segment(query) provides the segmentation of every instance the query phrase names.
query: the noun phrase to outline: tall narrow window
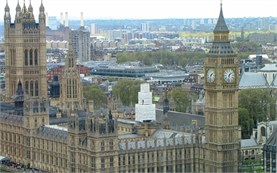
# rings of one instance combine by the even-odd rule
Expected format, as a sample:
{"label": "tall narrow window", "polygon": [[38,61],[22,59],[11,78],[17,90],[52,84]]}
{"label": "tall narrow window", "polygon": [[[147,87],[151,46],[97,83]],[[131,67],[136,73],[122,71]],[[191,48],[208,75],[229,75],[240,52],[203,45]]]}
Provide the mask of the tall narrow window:
{"label": "tall narrow window", "polygon": [[38,89],[39,91],[38,85],[38,81],[36,79],[35,84],[35,96],[38,96]]}
{"label": "tall narrow window", "polygon": [[74,79],[73,82],[73,94],[74,96],[72,97],[77,98],[77,92],[76,79]]}
{"label": "tall narrow window", "polygon": [[38,65],[38,51],[39,50],[35,49],[34,56],[35,65]]}
{"label": "tall narrow window", "polygon": [[29,92],[29,81],[25,81],[25,93],[28,94]]}
{"label": "tall narrow window", "polygon": [[72,57],[71,62],[71,67],[73,67],[74,66],[74,62]]}
{"label": "tall narrow window", "polygon": [[69,88],[68,84],[69,86],[69,82],[70,81],[66,80],[67,83],[66,88],[67,86],[66,91],[66,95],[68,99],[69,97]]}
{"label": "tall narrow window", "polygon": [[30,83],[30,96],[34,96],[33,90],[34,82],[32,80]]}
{"label": "tall narrow window", "polygon": [[69,58],[68,61],[69,67],[73,67],[71,65],[71,58]]}
{"label": "tall narrow window", "polygon": [[25,64],[27,67],[28,63],[28,50],[26,48],[24,51],[24,58]]}
{"label": "tall narrow window", "polygon": [[11,49],[10,52],[10,64],[13,65],[13,53]]}
{"label": "tall narrow window", "polygon": [[16,57],[16,51],[17,50],[13,49],[13,65],[15,65]]}
{"label": "tall narrow window", "polygon": [[11,49],[10,52],[10,63],[11,65],[15,65],[15,49]]}
{"label": "tall narrow window", "polygon": [[33,65],[33,50],[31,49],[29,53],[29,59],[30,63],[28,64]]}

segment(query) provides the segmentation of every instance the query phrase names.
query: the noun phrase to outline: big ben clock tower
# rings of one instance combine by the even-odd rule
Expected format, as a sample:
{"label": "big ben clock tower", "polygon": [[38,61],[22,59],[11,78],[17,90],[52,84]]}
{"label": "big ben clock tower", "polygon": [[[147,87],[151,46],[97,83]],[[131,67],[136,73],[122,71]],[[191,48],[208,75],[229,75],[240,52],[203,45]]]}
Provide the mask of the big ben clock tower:
{"label": "big ben clock tower", "polygon": [[224,18],[221,4],[219,17],[215,28],[213,32],[214,34],[214,41],[205,61],[204,72],[205,70],[205,121],[206,141],[205,164],[205,172],[238,172],[239,147],[240,143],[238,120],[238,93],[239,71],[238,60],[230,44],[229,35],[229,31]]}

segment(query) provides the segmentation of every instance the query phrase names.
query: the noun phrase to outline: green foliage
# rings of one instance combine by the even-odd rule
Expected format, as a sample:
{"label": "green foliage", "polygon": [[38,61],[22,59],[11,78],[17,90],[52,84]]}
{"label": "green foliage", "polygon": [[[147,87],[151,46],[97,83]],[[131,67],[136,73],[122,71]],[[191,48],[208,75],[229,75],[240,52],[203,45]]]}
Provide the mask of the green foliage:
{"label": "green foliage", "polygon": [[98,86],[92,85],[90,86],[84,86],[83,93],[84,97],[87,101],[92,100],[94,101],[94,107],[97,108],[105,107],[107,103],[107,101],[106,97],[102,91],[100,90]]}
{"label": "green foliage", "polygon": [[252,129],[254,126],[254,120],[250,118],[248,110],[245,108],[239,108],[238,112],[239,114],[239,123],[241,127],[242,133],[242,138],[245,139],[250,137]]}
{"label": "green foliage", "polygon": [[170,91],[169,95],[170,99],[171,99],[175,102],[176,106],[176,111],[181,112],[187,112],[187,110],[191,105],[190,106],[191,102],[191,96],[185,89],[181,88],[174,88]]}
{"label": "green foliage", "polygon": [[263,164],[262,160],[243,160],[241,165],[240,172],[264,172],[263,169]]}
{"label": "green foliage", "polygon": [[119,97],[123,105],[127,106],[135,104],[138,102],[138,93],[140,89],[140,84],[143,82],[136,80],[119,80],[115,86],[113,88],[113,94],[115,94],[115,96]]}
{"label": "green foliage", "polygon": [[183,66],[187,64],[191,64],[195,62],[203,61],[205,56],[205,52],[181,52],[161,51],[158,51],[154,52],[124,52],[117,54],[117,61],[118,63],[122,63],[130,61],[140,61],[144,63],[146,65],[158,64],[169,65],[176,65]]}
{"label": "green foliage", "polygon": [[272,95],[271,90],[267,89],[247,89],[245,90],[241,90],[239,93],[239,125],[241,125],[242,129],[242,136],[249,136],[250,132],[257,122],[258,121],[267,121],[267,116],[270,120],[274,119],[275,115],[275,106],[276,98]]}

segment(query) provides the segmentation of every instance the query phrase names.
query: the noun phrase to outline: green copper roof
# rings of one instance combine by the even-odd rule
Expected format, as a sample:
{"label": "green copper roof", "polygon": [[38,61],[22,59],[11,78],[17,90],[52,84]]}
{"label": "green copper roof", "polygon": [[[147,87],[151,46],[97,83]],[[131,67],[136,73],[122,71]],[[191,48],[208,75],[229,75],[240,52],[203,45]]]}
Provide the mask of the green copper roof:
{"label": "green copper roof", "polygon": [[214,32],[229,32],[228,28],[225,22],[224,15],[223,17],[222,3],[221,5],[220,12],[218,20],[216,26],[214,30]]}

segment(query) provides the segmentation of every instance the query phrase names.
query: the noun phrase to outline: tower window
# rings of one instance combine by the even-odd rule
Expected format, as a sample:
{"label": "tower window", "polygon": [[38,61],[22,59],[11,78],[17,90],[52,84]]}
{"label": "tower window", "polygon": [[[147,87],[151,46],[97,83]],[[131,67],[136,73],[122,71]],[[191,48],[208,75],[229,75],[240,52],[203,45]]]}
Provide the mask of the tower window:
{"label": "tower window", "polygon": [[29,92],[29,81],[25,81],[25,93],[28,94]]}
{"label": "tower window", "polygon": [[31,49],[29,53],[29,59],[30,63],[28,64],[33,65],[33,50]]}
{"label": "tower window", "polygon": [[35,65],[38,65],[38,50],[36,48],[34,52],[34,57]]}
{"label": "tower window", "polygon": [[33,91],[34,83],[32,80],[30,83],[30,96],[34,96],[33,92],[34,90]]}
{"label": "tower window", "polygon": [[103,141],[101,141],[101,151],[105,151],[105,142]]}
{"label": "tower window", "polygon": [[10,61],[11,65],[15,65],[15,57],[16,53],[15,49],[11,49],[10,52],[10,58],[11,56]]}
{"label": "tower window", "polygon": [[38,96],[38,89],[39,91],[38,85],[38,81],[36,81],[35,84],[35,96]]}
{"label": "tower window", "polygon": [[28,50],[26,48],[24,51],[24,58],[25,64],[27,67],[28,63]]}

